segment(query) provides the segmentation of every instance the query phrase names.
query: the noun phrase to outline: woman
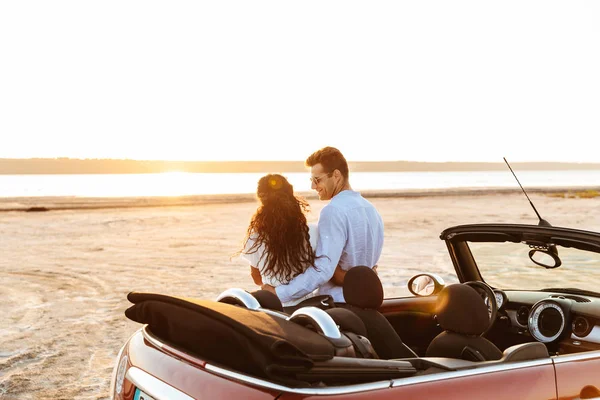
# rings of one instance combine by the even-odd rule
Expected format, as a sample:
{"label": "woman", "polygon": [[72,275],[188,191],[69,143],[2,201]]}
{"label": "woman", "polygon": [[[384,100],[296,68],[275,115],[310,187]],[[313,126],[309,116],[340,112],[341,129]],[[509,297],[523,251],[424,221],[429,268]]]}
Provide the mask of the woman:
{"label": "woman", "polygon": [[[302,198],[294,195],[293,188],[286,178],[278,174],[268,174],[258,180],[257,195],[260,205],[251,219],[240,255],[250,263],[251,276],[257,285],[268,284],[275,287],[288,282],[307,268],[313,268],[318,234],[316,224],[308,224],[305,215],[309,210],[309,203]],[[303,298],[282,305],[292,306],[311,296],[312,293]]]}

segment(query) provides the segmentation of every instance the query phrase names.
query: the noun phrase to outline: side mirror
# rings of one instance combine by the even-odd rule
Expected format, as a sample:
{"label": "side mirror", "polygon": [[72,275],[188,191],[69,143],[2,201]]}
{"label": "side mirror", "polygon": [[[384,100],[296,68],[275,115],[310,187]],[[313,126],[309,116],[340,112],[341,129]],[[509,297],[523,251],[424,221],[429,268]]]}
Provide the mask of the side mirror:
{"label": "side mirror", "polygon": [[445,283],[443,279],[438,275],[429,273],[423,273],[413,276],[408,282],[408,288],[411,293],[416,296],[429,296],[434,295],[438,293],[445,287]]}

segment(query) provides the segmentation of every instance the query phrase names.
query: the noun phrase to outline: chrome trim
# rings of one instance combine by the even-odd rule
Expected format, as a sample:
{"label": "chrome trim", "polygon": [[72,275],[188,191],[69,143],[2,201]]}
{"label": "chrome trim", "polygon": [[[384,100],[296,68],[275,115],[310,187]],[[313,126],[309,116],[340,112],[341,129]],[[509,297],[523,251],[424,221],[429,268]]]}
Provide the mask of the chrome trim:
{"label": "chrome trim", "polygon": [[327,387],[317,388],[293,388],[282,385],[275,384],[258,378],[251,377],[209,364],[206,364],[205,369],[219,375],[246,383],[265,388],[277,390],[289,393],[309,395],[331,395],[348,394],[368,391],[372,390],[387,389],[391,387],[391,380],[344,386]]}
{"label": "chrome trim", "polygon": [[587,352],[584,352],[572,354],[555,356],[553,359],[555,364],[559,364],[567,362],[579,361],[583,361],[593,359],[600,359],[600,352],[596,351],[591,351]]}
{"label": "chrome trim", "polygon": [[274,316],[279,318],[286,319],[290,316],[289,315],[282,312],[277,311],[269,309],[261,308],[260,308],[256,311],[260,311],[265,313],[271,316]]}
{"label": "chrome trim", "polygon": [[126,378],[136,387],[157,400],[194,400],[193,398],[171,386],[158,379],[144,371],[136,367],[131,367],[126,374]]}
{"label": "chrome trim", "polygon": [[230,288],[221,293],[216,299],[217,302],[219,302],[225,298],[230,297],[234,298],[242,302],[246,308],[253,310],[257,310],[261,308],[260,304],[256,298],[249,293],[242,289],[238,288]]}
{"label": "chrome trim", "polygon": [[307,318],[316,325],[315,328],[318,328],[323,335],[329,338],[338,339],[342,337],[342,336],[337,325],[330,315],[323,310],[312,306],[307,307],[303,307],[297,310],[289,317],[287,319],[293,322]]}
{"label": "chrome trim", "polygon": [[596,325],[594,325],[594,326],[588,335],[582,337],[578,336],[573,333],[571,335],[571,339],[576,340],[582,340],[588,342],[596,343],[600,343],[600,326]]}
{"label": "chrome trim", "polygon": [[[495,364],[487,366],[476,366],[472,368],[464,370],[443,372],[439,373],[395,379],[392,382],[392,387],[396,387],[428,382],[446,380],[491,373],[494,372],[504,371],[548,365],[552,365],[552,359],[548,358],[543,359],[520,362],[497,363],[496,361],[491,361]],[[477,363],[476,365],[481,365],[484,363]]]}
{"label": "chrome trim", "polygon": [[[531,335],[540,342],[547,343],[554,341],[564,332],[565,326],[565,315],[560,305],[551,301],[543,300],[533,306],[530,311],[528,319],[528,328]],[[552,336],[546,336],[541,333],[539,326],[539,319],[543,311],[550,308],[557,310],[561,317],[561,325],[557,333]]]}
{"label": "chrome trim", "polygon": [[161,349],[163,349],[164,344],[157,339],[148,329],[148,325],[146,323],[141,329],[143,337],[147,340],[155,347]]}

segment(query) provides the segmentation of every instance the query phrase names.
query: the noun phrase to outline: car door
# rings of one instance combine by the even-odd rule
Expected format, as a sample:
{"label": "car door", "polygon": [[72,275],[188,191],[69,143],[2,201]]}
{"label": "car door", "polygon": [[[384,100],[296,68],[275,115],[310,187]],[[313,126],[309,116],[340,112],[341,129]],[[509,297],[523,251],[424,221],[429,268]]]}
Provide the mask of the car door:
{"label": "car door", "polygon": [[484,399],[505,400],[539,400],[556,399],[555,375],[553,363],[550,358],[539,360],[505,363],[496,363],[486,366],[456,371],[436,373],[403,379],[398,379],[393,382],[391,399],[405,399],[420,398],[454,400]]}
{"label": "car door", "polygon": [[326,393],[328,400],[347,399],[391,400],[412,399],[476,400],[486,399],[503,400],[543,400],[556,399],[556,393],[554,368],[551,358],[540,360],[509,363],[501,363],[458,371],[439,372],[424,375],[393,380],[390,386],[381,383],[365,384],[361,390],[352,390],[344,391],[342,387],[326,388],[320,393],[285,393],[278,397],[281,400],[322,399]]}
{"label": "car door", "polygon": [[598,373],[600,369],[600,351],[583,352],[554,357],[554,361],[556,373],[558,395],[559,399],[596,399],[600,398],[600,377]]}

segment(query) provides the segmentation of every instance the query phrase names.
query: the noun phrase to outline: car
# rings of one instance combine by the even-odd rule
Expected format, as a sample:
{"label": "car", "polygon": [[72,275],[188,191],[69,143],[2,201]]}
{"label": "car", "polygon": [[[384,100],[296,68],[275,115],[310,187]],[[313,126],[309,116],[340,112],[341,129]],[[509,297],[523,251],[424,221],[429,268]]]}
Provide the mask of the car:
{"label": "car", "polygon": [[540,217],[540,224],[473,224],[450,227],[441,233],[459,282],[447,285],[436,273],[424,272],[411,277],[407,287],[414,296],[383,299],[383,290],[377,274],[367,267],[352,267],[344,281],[345,304],[331,302],[325,295],[285,310],[269,292],[228,289],[213,300],[181,298],[152,293],[130,293],[126,316],[142,325],[123,345],[115,363],[110,390],[110,398],[122,400],[232,398],[257,399],[310,399],[314,398],[389,399],[433,398],[456,399],[567,399],[600,397],[600,291],[600,233],[552,226]]}

